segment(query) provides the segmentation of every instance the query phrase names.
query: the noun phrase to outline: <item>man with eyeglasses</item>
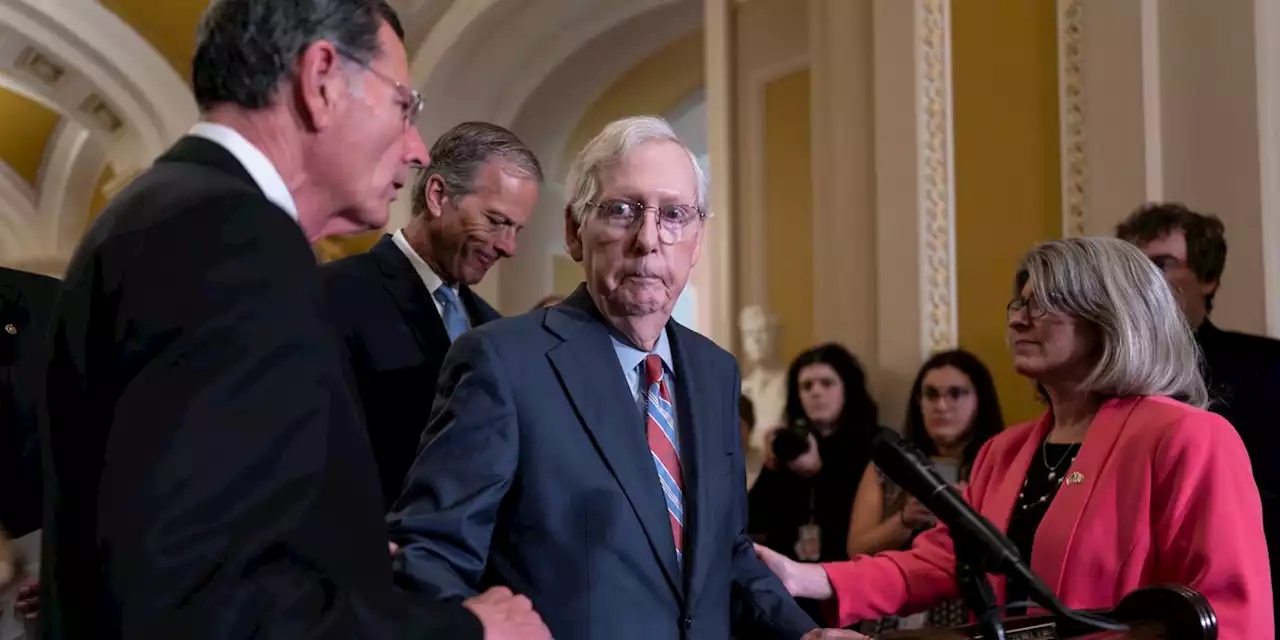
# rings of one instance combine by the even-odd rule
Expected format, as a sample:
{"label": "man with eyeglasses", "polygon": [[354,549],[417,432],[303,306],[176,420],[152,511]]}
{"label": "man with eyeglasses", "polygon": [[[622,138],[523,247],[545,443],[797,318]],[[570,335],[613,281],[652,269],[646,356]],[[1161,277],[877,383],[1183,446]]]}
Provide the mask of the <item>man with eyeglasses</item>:
{"label": "man with eyeglasses", "polygon": [[436,598],[465,598],[488,586],[505,585],[530,596],[557,640],[719,639],[732,637],[800,639],[815,626],[757,557],[745,532],[745,469],[738,421],[739,373],[733,357],[707,339],[671,320],[672,311],[701,253],[707,220],[707,181],[694,156],[661,118],[631,117],[610,124],[581,150],[568,173],[565,237],[571,258],[583,265],[585,282],[562,304],[479,326],[457,338],[443,364],[431,423],[389,522],[392,539],[402,549],[398,570],[405,586]]}
{"label": "man with eyeglasses", "polygon": [[192,70],[201,121],[107,207],[77,249],[51,320],[45,446],[46,502],[42,572],[42,638],[266,639],[546,638],[548,633],[527,599],[498,589],[457,604],[407,596],[393,585],[378,478],[361,410],[328,314],[319,270],[308,244],[326,236],[381,227],[411,164],[425,162],[427,152],[411,122],[422,101],[407,87],[408,63],[396,14],[382,0],[215,0],[202,18]]}
{"label": "man with eyeglasses", "polygon": [[515,255],[517,234],[533,213],[543,172],[534,154],[509,130],[489,123],[469,122],[457,125],[439,137],[430,150],[430,164],[420,169],[412,187],[412,216],[407,226],[381,239],[367,252],[328,263],[322,269],[332,317],[346,346],[366,416],[386,508],[390,508],[400,492],[430,414],[441,364],[453,340],[462,332],[501,316],[472,290],[498,260]]}

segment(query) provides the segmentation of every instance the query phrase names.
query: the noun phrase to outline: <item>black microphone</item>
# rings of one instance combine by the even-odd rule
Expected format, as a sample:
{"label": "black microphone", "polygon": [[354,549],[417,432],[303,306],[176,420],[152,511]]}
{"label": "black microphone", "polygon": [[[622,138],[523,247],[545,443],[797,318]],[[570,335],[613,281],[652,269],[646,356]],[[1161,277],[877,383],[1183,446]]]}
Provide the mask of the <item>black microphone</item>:
{"label": "black microphone", "polygon": [[1006,574],[1010,572],[1023,573],[1022,562],[1016,545],[965,501],[960,494],[937,473],[928,457],[893,430],[881,427],[872,441],[872,460],[891,480],[917,499],[952,530],[967,537],[975,547],[975,551],[980,552],[991,569]]}

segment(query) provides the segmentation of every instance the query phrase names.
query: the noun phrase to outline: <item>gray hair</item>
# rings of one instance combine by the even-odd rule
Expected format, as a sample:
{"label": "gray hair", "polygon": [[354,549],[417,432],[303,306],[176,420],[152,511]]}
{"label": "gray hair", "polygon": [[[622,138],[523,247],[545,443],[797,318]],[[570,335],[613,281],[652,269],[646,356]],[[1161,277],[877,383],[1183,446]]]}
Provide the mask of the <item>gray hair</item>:
{"label": "gray hair", "polygon": [[420,171],[413,186],[411,211],[413,216],[421,215],[427,208],[426,187],[431,176],[438,176],[443,181],[445,196],[460,197],[473,192],[476,177],[487,162],[501,160],[517,173],[540,183],[544,180],[542,168],[534,153],[513,133],[504,127],[484,122],[465,122],[452,128],[437,139],[430,150],[430,164]]}
{"label": "gray hair", "polygon": [[203,15],[197,33],[197,44],[192,63],[192,84],[197,103],[202,113],[219,104],[230,103],[249,109],[261,109],[271,104],[282,82],[292,78],[294,62],[311,44],[322,40],[332,42],[340,52],[358,64],[367,65],[382,52],[377,35],[383,22],[388,23],[402,40],[404,33],[395,11],[383,0],[215,0]]}
{"label": "gray hair", "polygon": [[578,226],[583,224],[589,211],[588,203],[593,202],[600,196],[602,172],[618,163],[635,148],[645,143],[655,141],[668,141],[677,143],[685,150],[696,175],[695,205],[705,213],[708,188],[708,177],[692,152],[679,138],[666,120],[655,116],[633,116],[611,122],[582,149],[569,169],[567,180],[568,205]]}
{"label": "gray hair", "polygon": [[1024,257],[1015,279],[1015,297],[1028,282],[1042,308],[1085,320],[1098,328],[1101,338],[1101,357],[1082,385],[1085,390],[1109,397],[1168,396],[1203,409],[1209,402],[1206,387],[1200,371],[1200,352],[1191,330],[1162,274],[1148,257],[1133,245],[1115,238],[1096,237],[1055,240],[1039,244]]}

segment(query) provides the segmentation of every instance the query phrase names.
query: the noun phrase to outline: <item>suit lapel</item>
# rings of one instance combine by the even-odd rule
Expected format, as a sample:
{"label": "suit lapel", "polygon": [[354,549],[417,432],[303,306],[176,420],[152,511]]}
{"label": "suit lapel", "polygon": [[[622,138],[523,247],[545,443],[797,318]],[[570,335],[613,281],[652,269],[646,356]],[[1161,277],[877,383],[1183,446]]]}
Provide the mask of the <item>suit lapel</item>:
{"label": "suit lapel", "polygon": [[[1033,569],[1053,591],[1059,592],[1070,549],[1084,509],[1097,485],[1100,474],[1112,452],[1124,425],[1139,401],[1135,399],[1113,399],[1108,401],[1097,411],[1079,452],[1067,472],[1067,480],[1052,501],[1038,528],[1033,545],[1031,563]],[[1076,473],[1078,481],[1071,480]]]}
{"label": "suit lapel", "polygon": [[719,487],[712,486],[716,479],[715,470],[723,467],[716,464],[717,449],[712,445],[717,441],[710,435],[716,433],[718,413],[714,404],[694,395],[692,389],[716,389],[717,385],[705,358],[697,358],[691,349],[691,340],[688,330],[671,321],[668,326],[676,368],[676,398],[682,453],[681,462],[685,479],[685,509],[686,515],[685,538],[687,548],[693,550],[686,559],[689,580],[687,592],[691,597],[705,580],[716,544],[724,546],[724,540],[717,540],[713,534],[716,529],[710,521],[712,489],[719,491]]}
{"label": "suit lapel", "polygon": [[467,285],[460,285],[459,290],[459,296],[468,316],[471,327],[476,327],[502,317]]}
{"label": "suit lapel", "polygon": [[629,392],[607,329],[585,289],[581,287],[564,302],[547,311],[545,323],[548,329],[565,341],[549,351],[548,356],[566,392],[596,447],[627,497],[673,590],[680,595],[683,583],[674,551],[674,543],[665,503],[645,436],[643,417],[636,409],[637,403]]}
{"label": "suit lapel", "polygon": [[446,345],[450,343],[446,329],[430,295],[417,272],[407,258],[395,244],[390,235],[384,235],[369,251],[376,261],[383,276],[383,286],[401,310],[421,348],[427,353],[436,345]]}
{"label": "suit lapel", "polygon": [[1007,531],[1018,494],[1021,490],[1021,480],[1026,474],[1039,450],[1039,445],[1051,424],[1050,414],[1046,413],[1032,428],[1016,452],[1011,453],[1011,459],[1006,475],[1018,478],[1017,482],[1007,482],[1003,476],[993,477],[990,481],[994,488],[990,496],[983,504],[983,510],[1001,532]]}

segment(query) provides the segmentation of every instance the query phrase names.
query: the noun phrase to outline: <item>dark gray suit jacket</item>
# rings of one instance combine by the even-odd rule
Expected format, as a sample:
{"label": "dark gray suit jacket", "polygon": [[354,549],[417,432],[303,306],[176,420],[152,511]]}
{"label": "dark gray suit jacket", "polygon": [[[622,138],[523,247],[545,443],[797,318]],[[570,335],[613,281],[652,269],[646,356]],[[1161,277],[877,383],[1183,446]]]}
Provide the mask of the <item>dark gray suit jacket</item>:
{"label": "dark gray suit jacket", "polygon": [[673,322],[667,325],[675,362],[676,398],[686,489],[685,567],[677,565],[665,504],[645,437],[643,418],[627,388],[607,327],[583,286],[567,300],[552,308],[485,324],[458,338],[445,360],[431,421],[402,496],[390,518],[392,538],[402,546],[399,573],[407,586],[443,598],[467,597],[489,586],[505,585],[530,597],[557,640],[710,638],[798,638],[815,626],[757,557],[746,534],[745,475],[738,424],[739,373],[733,357],[700,335]]}

